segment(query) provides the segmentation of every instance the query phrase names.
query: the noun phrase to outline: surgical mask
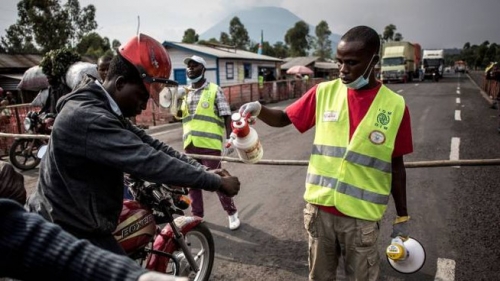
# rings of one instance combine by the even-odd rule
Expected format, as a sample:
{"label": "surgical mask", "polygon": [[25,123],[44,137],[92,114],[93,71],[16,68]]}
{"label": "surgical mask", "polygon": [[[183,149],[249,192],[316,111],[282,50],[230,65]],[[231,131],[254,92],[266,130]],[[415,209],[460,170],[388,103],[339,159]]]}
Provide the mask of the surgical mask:
{"label": "surgical mask", "polygon": [[352,89],[356,89],[354,90],[360,89],[367,85],[369,83],[369,79],[364,77],[369,67],[370,69],[368,76],[369,77],[373,68],[370,68],[370,66],[372,62],[375,55],[373,55],[367,68],[362,75],[355,80],[349,83],[345,84],[346,87]]}
{"label": "surgical mask", "polygon": [[196,83],[202,79],[204,75],[204,71],[205,73],[204,69],[201,74],[199,74],[201,75],[195,78],[192,78],[192,79],[187,76],[187,83],[190,84]]}
{"label": "surgical mask", "polygon": [[187,83],[190,84],[196,83],[202,79],[203,75],[202,73],[201,75],[197,77],[192,79],[188,77],[187,78]]}

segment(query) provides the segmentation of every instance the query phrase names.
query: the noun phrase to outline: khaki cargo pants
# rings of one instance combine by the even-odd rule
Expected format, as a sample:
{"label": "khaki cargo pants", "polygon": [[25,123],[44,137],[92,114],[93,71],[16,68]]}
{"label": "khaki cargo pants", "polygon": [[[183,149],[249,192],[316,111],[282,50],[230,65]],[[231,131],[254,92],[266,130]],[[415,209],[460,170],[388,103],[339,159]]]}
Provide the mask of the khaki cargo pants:
{"label": "khaki cargo pants", "polygon": [[346,280],[355,281],[374,281],[378,279],[379,273],[379,256],[377,250],[377,240],[379,233],[379,226],[378,222],[367,221],[348,217],[337,216],[326,212],[320,211],[318,207],[308,203],[304,210],[304,223],[309,236],[309,280],[314,281],[331,281],[337,280],[336,274],[340,259],[341,257],[345,268],[345,272]]}

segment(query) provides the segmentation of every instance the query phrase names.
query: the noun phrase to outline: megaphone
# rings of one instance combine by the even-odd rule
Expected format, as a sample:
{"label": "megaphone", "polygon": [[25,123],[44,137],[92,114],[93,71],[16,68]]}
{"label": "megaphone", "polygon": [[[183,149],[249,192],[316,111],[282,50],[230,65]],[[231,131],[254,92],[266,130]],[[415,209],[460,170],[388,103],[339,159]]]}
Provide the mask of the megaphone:
{"label": "megaphone", "polygon": [[164,107],[169,109],[171,114],[175,116],[177,115],[181,105],[182,105],[182,100],[187,94],[188,90],[184,87],[165,87],[161,92],[159,96],[159,100],[160,106]]}
{"label": "megaphone", "polygon": [[425,250],[421,243],[416,240],[412,238],[403,239],[403,238],[398,236],[392,239],[391,244],[387,247],[386,251],[387,259],[391,267],[398,272],[405,274],[411,274],[416,272],[420,270],[423,266],[425,264],[426,256]]}

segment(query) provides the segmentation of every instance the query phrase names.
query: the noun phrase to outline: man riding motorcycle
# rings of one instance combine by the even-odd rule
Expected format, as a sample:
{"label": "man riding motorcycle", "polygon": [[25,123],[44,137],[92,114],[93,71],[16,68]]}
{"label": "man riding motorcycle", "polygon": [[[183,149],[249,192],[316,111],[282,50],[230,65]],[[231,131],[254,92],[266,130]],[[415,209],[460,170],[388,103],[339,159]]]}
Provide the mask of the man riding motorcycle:
{"label": "man riding motorcycle", "polygon": [[28,199],[28,208],[44,215],[78,238],[83,238],[100,247],[121,254],[125,254],[112,235],[116,227],[122,207],[124,172],[148,181],[213,191],[218,190],[232,196],[238,193],[240,186],[239,180],[223,170],[209,172],[199,163],[158,140],[154,139],[143,131],[129,122],[126,118],[135,116],[145,109],[150,96],[157,98],[162,90],[169,85],[176,83],[168,79],[171,72],[171,61],[166,49],[156,40],[144,34],[139,34],[120,47],[117,56],[111,61],[107,77],[103,83],[89,78],[84,86],[60,99],[57,104],[58,116],[54,125],[48,149],[42,161],[36,192]]}

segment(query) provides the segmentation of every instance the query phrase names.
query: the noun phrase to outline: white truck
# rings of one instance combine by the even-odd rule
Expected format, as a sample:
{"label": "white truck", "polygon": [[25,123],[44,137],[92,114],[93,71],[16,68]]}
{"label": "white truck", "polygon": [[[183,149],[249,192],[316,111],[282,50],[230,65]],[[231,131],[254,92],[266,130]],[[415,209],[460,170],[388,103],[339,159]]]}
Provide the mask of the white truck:
{"label": "white truck", "polygon": [[434,50],[424,49],[422,58],[423,62],[422,66],[424,75],[424,79],[430,78],[435,80],[443,77],[444,67],[445,62],[444,59],[444,50],[440,49]]}

